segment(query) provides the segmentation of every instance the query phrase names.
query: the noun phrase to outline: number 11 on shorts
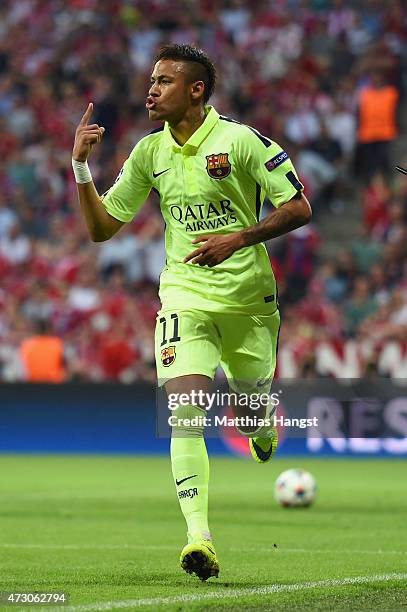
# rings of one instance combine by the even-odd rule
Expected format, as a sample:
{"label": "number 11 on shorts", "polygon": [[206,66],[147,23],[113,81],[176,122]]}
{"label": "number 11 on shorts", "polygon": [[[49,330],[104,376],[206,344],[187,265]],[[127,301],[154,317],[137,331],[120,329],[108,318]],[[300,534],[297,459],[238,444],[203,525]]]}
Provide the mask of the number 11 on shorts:
{"label": "number 11 on shorts", "polygon": [[163,326],[163,335],[161,343],[161,347],[168,343],[172,343],[182,340],[178,334],[179,326],[179,321],[178,314],[172,312],[171,317],[172,322],[173,320],[173,335],[168,341],[166,337],[167,331],[167,321],[165,317],[160,317],[159,321]]}

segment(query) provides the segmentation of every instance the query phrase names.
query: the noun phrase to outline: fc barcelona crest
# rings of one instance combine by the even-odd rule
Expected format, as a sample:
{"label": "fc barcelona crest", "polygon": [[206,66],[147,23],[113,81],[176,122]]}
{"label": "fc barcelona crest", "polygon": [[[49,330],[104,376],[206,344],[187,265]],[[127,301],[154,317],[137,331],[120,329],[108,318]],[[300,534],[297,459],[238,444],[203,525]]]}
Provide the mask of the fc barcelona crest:
{"label": "fc barcelona crest", "polygon": [[162,364],[165,368],[169,366],[174,362],[176,357],[176,353],[175,346],[170,346],[166,348],[163,348],[161,351]]}
{"label": "fc barcelona crest", "polygon": [[220,153],[218,154],[213,154],[206,156],[207,162],[207,168],[208,175],[212,178],[217,179],[221,179],[226,177],[230,174],[231,170],[231,165],[228,158],[228,153]]}

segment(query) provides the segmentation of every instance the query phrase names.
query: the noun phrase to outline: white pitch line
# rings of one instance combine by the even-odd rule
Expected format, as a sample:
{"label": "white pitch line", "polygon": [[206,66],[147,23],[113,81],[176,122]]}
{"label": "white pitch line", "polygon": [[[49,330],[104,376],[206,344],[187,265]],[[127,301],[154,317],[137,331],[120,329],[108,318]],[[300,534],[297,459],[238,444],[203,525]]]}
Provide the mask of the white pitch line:
{"label": "white pitch line", "polygon": [[104,549],[109,550],[122,550],[126,549],[145,550],[174,550],[174,546],[166,545],[134,545],[130,544],[114,545],[93,545],[95,544],[84,545],[66,544],[56,545],[38,544],[0,543],[0,548],[32,549],[57,550],[85,550],[89,549],[102,550]]}
{"label": "white pitch line", "polygon": [[[110,545],[80,544],[82,545],[69,544],[53,545],[31,543],[0,543],[0,548],[21,549],[68,550],[127,550],[165,550],[173,551],[176,547],[168,545],[142,545],[132,544]],[[233,547],[225,549],[229,552],[236,552],[243,553],[247,552],[262,553],[271,553],[316,554],[369,554],[378,555],[382,554],[391,555],[407,555],[407,551],[389,550],[378,549],[374,550],[342,549],[319,549],[299,548],[259,547],[253,547],[237,548]]]}
{"label": "white pitch line", "polygon": [[40,608],[37,612],[99,612],[112,610],[145,606],[163,606],[173,604],[195,602],[210,600],[236,599],[248,596],[260,596],[275,593],[292,592],[315,588],[323,588],[341,586],[382,582],[393,580],[407,580],[407,573],[393,573],[382,575],[349,577],[341,579],[331,579],[312,582],[306,582],[290,584],[276,584],[263,587],[218,590],[200,594],[186,594],[177,596],[143,599],[136,599],[101,602],[94,604]]}
{"label": "white pitch line", "polygon": [[234,552],[253,552],[257,553],[261,552],[268,553],[272,552],[281,553],[319,554],[371,554],[378,555],[382,554],[399,555],[407,555],[407,551],[384,550],[380,549],[376,550],[340,549],[320,549],[298,548],[281,548],[277,547],[267,548],[260,547],[258,548],[230,548],[229,551]]}

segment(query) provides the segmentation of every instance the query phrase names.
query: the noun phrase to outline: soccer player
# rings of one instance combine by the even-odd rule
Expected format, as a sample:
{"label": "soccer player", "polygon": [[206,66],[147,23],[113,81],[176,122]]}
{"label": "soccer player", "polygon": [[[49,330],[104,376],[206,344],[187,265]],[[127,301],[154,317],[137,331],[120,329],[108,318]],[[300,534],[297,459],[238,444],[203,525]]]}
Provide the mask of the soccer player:
{"label": "soccer player", "polygon": [[[152,189],[158,192],[165,224],[166,264],[161,276],[159,293],[162,307],[157,316],[155,344],[158,380],[169,394],[208,392],[218,366],[222,365],[231,389],[238,393],[247,392],[247,381],[252,381],[253,389],[269,391],[274,372],[280,322],[275,279],[264,242],[309,223],[311,210],[288,154],[278,145],[252,128],[220,115],[207,103],[215,88],[215,68],[204,51],[187,45],[171,45],[163,48],[155,58],[146,105],[150,120],[165,122],[136,144],[113,186],[101,197],[96,190],[87,163],[92,147],[102,140],[104,128],[89,122],[93,107],[90,102],[76,130],[72,163],[78,187],[80,203],[92,241],[103,241],[110,238],[139,211]],[[202,427],[183,426],[193,417],[204,414],[203,406],[192,402],[176,407],[171,443],[172,470],[179,501],[188,529],[188,543],[181,552],[181,567],[204,580],[218,575],[219,566],[208,524],[208,499],[209,465]],[[276,450],[277,438],[275,427],[263,427],[242,432],[250,435],[250,450],[255,460],[261,463],[270,460]],[[261,207],[266,194],[277,210],[260,221]]]}

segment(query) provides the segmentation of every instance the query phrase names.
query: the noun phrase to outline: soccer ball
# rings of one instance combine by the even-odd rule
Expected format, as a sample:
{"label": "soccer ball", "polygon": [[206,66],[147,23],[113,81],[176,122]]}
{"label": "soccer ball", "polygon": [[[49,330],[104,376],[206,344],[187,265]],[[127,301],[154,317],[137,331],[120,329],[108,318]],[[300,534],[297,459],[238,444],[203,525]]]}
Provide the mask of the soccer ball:
{"label": "soccer ball", "polygon": [[275,497],[278,503],[284,507],[306,507],[312,504],[316,496],[317,487],[315,478],[307,471],[300,469],[289,469],[280,474],[275,483]]}

